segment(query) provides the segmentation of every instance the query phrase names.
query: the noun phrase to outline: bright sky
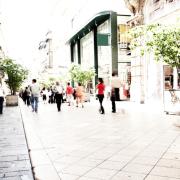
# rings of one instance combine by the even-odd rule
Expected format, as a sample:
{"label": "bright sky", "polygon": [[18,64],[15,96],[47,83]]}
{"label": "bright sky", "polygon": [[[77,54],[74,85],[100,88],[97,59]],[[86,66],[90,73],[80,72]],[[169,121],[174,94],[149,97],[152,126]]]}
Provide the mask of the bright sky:
{"label": "bright sky", "polygon": [[[71,29],[66,29],[66,20],[68,21],[74,16],[81,14],[87,14],[87,18],[83,16],[77,17],[82,20],[83,17],[85,22],[97,12],[105,10],[110,10],[114,6],[117,10],[117,11],[125,7],[122,4],[123,0],[60,0],[0,0],[0,19],[1,23],[0,34],[0,42],[3,46],[8,56],[21,62],[29,66],[31,65],[34,60],[37,56],[39,42],[45,38],[46,33],[50,30],[49,27],[53,28],[57,28],[57,32],[60,34],[60,38],[65,36],[66,32]],[[63,19],[64,16],[70,19]],[[78,12],[82,11],[82,13]]]}
{"label": "bright sky", "polygon": [[54,0],[49,1],[47,0],[1,0],[1,8],[2,16],[1,14],[2,19],[2,23],[3,39],[5,42],[6,49],[8,56],[9,56],[18,60],[22,61],[26,61],[25,59],[27,58],[27,62],[31,60],[34,57],[29,57],[34,54],[34,51],[36,51],[36,45],[38,49],[38,45],[41,39],[47,31],[47,26],[49,21],[49,17],[50,9],[52,9],[53,3]]}

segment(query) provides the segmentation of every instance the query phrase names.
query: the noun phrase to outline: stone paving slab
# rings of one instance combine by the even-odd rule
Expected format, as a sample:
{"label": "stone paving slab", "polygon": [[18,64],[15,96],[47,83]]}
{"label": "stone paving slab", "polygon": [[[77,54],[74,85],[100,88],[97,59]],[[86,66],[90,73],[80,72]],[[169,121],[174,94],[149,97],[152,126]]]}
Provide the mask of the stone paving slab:
{"label": "stone paving slab", "polygon": [[31,155],[36,177],[43,180],[132,180],[180,180],[180,169],[179,165],[180,161],[180,129],[174,126],[174,121],[179,120],[179,116],[168,116],[157,111],[149,111],[146,109],[139,109],[144,106],[137,106],[130,105],[128,111],[128,104],[124,104],[120,102],[117,106],[118,111],[114,114],[111,113],[111,103],[107,101],[104,103],[106,114],[102,115],[98,113],[99,103],[96,101],[90,103],[86,103],[84,108],[69,107],[66,103],[63,104],[61,112],[57,112],[56,104],[44,104],[40,102],[40,107],[38,113],[32,113],[31,109],[21,104],[22,112],[29,144],[31,151]]}
{"label": "stone paving slab", "polygon": [[28,152],[27,144],[24,131],[22,119],[21,114],[19,107],[6,107],[5,106],[3,115],[0,115],[0,180],[33,180],[33,177],[31,169],[31,165]]}

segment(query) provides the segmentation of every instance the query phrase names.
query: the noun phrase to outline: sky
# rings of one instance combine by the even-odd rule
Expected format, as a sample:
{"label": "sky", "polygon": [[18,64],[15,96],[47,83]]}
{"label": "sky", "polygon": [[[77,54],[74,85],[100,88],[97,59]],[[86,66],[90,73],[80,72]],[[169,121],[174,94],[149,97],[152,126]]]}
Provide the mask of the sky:
{"label": "sky", "polygon": [[[112,8],[119,10],[124,9],[123,0],[59,0],[0,0],[0,20],[1,24],[0,29],[0,42],[3,46],[6,53],[9,57],[15,59],[21,63],[26,65],[30,67],[37,57],[39,42],[45,39],[45,36],[48,31],[54,29],[56,32],[59,42],[63,44],[66,38],[71,30],[68,24],[70,20],[74,17],[82,24],[86,22],[91,17],[96,13],[103,10],[108,10]],[[66,19],[63,18],[66,17]]]}
{"label": "sky", "polygon": [[[38,48],[38,44],[43,36],[47,31],[48,24],[50,16],[49,17],[50,10],[53,5],[53,0],[49,1],[45,0],[30,0],[32,1],[24,0],[1,0],[1,34],[3,34],[3,39],[5,46],[5,50],[8,56],[17,60],[25,62],[27,64],[34,58],[33,56]],[[27,57],[27,62],[26,60]]]}

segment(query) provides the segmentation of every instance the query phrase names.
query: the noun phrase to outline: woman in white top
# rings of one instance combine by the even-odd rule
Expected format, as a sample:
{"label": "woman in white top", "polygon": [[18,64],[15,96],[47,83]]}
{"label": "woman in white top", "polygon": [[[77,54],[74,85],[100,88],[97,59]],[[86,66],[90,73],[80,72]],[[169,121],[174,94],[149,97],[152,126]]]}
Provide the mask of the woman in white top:
{"label": "woman in white top", "polygon": [[63,89],[62,84],[61,86],[59,82],[56,82],[56,88],[55,86],[56,91],[55,100],[56,98],[57,110],[60,111],[61,111],[61,107],[62,99],[63,95],[62,97],[63,93]]}
{"label": "woman in white top", "polygon": [[5,92],[2,82],[0,80],[0,114],[3,114],[3,104],[4,100]]}

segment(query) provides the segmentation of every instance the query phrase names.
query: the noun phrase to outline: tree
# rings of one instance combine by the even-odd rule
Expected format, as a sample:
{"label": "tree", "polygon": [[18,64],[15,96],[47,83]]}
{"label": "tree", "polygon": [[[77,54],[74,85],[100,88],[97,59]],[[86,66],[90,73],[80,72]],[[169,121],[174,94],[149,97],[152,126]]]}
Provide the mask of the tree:
{"label": "tree", "polygon": [[11,95],[15,95],[18,90],[26,78],[27,78],[28,72],[22,65],[15,63],[15,61],[11,59],[5,59],[0,62],[0,66],[4,71],[7,74],[8,78],[5,82],[6,82],[9,87],[11,94]]}
{"label": "tree", "polygon": [[91,81],[94,76],[95,76],[95,72],[94,68],[91,68],[86,70],[82,70],[81,66],[79,65],[72,64],[72,65],[69,71],[71,77],[71,81],[72,80],[76,82],[80,82],[80,83],[85,86],[87,85],[89,81]]}
{"label": "tree", "polygon": [[144,55],[145,52],[153,52],[156,61],[161,61],[161,60],[166,63],[173,67],[180,67],[180,23],[176,25],[169,25],[169,26],[157,24],[145,25],[139,26],[134,28],[130,30],[130,35],[132,39],[131,45],[131,49],[140,48],[141,52],[141,55]]}

